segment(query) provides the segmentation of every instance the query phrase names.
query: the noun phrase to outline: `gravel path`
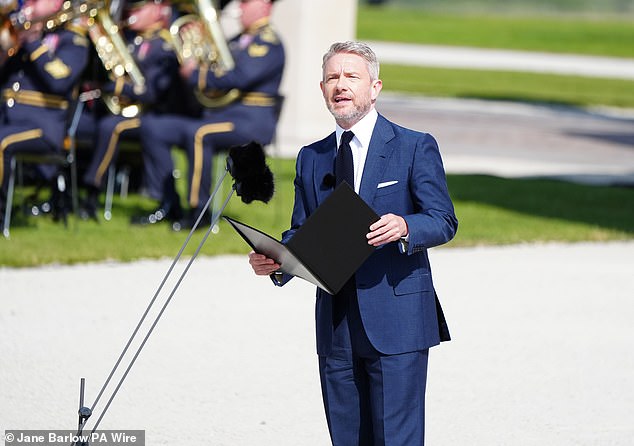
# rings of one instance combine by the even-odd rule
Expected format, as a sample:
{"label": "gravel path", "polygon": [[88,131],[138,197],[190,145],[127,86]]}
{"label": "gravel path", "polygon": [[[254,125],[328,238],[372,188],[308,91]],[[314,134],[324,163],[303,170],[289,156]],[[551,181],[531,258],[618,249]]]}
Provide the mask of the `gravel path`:
{"label": "gravel path", "polygon": [[[427,441],[431,445],[630,445],[634,434],[633,330],[634,310],[634,242],[602,244],[536,245],[485,248],[433,249],[431,255],[436,285],[452,330],[453,341],[431,351],[428,389]],[[147,444],[322,446],[329,444],[321,403],[314,346],[313,286],[296,279],[280,290],[252,274],[243,255],[197,259],[101,423],[102,429],[145,429]],[[109,263],[27,269],[0,269],[0,433],[7,429],[74,429],[80,376],[87,379],[86,401],[91,404],[168,267],[169,259],[125,264]],[[104,400],[97,407],[93,423],[104,407]],[[156,303],[160,307],[168,293],[161,293]]]}

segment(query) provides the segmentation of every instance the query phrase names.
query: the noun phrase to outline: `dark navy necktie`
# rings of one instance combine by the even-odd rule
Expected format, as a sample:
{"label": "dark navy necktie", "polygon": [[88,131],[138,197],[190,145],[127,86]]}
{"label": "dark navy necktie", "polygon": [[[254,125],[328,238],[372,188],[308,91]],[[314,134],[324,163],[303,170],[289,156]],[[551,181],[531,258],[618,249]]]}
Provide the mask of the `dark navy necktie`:
{"label": "dark navy necktie", "polygon": [[342,181],[346,181],[354,189],[354,168],[352,152],[349,144],[354,136],[353,132],[349,131],[345,131],[342,135],[340,145],[336,155],[335,166],[335,171],[336,185],[339,185]]}

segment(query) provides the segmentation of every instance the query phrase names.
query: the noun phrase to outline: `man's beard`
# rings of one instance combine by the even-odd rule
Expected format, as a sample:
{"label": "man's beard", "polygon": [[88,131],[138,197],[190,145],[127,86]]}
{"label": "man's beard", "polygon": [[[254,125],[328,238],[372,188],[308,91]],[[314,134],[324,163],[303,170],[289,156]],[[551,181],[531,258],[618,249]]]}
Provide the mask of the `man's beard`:
{"label": "man's beard", "polygon": [[336,104],[330,103],[328,104],[328,108],[331,113],[334,117],[337,122],[344,122],[353,124],[357,122],[362,118],[370,111],[371,107],[371,102],[360,104],[354,104],[354,108],[350,111],[339,111],[334,108]]}

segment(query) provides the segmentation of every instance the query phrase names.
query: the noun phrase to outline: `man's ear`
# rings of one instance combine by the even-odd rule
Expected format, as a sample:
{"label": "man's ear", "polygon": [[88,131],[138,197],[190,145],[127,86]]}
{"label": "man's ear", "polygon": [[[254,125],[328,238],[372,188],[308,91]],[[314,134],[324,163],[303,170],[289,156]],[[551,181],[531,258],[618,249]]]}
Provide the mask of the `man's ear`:
{"label": "man's ear", "polygon": [[382,88],[382,82],[379,78],[378,80],[374,81],[372,86],[371,95],[371,100],[374,101],[376,100]]}

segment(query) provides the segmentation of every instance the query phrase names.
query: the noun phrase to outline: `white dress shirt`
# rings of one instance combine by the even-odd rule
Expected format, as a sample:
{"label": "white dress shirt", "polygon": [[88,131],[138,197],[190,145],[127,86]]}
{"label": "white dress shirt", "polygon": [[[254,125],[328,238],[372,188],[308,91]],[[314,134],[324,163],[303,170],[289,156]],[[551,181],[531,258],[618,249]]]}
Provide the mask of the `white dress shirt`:
{"label": "white dress shirt", "polygon": [[[354,189],[357,194],[359,193],[361,180],[371,138],[378,115],[376,110],[372,109],[368,114],[352,127],[348,129],[354,133],[354,138],[351,140],[350,145],[353,157],[354,175]],[[336,124],[336,134],[337,148],[340,144],[342,135],[345,130]]]}
{"label": "white dress shirt", "polygon": [[[354,133],[354,138],[351,140],[350,145],[353,157],[354,173],[354,188],[356,193],[359,193],[363,171],[371,138],[378,116],[378,112],[373,108],[371,111],[349,130]],[[408,249],[409,233],[399,240],[399,248],[402,253],[406,253]],[[345,130],[336,124],[336,135],[337,147],[339,147],[342,135]]]}

